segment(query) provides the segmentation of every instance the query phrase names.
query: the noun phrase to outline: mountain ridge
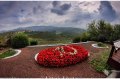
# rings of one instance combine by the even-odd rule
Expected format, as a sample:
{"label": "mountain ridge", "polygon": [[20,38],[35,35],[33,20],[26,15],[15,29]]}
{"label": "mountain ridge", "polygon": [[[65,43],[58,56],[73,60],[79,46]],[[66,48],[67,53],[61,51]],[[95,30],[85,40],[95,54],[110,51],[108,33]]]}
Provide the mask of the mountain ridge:
{"label": "mountain ridge", "polygon": [[84,32],[85,30],[80,28],[68,27],[62,27],[48,26],[32,26],[28,27],[23,27],[12,30],[13,31],[36,31],[45,32],[43,31],[52,32],[52,31],[59,32],[65,32],[78,33]]}

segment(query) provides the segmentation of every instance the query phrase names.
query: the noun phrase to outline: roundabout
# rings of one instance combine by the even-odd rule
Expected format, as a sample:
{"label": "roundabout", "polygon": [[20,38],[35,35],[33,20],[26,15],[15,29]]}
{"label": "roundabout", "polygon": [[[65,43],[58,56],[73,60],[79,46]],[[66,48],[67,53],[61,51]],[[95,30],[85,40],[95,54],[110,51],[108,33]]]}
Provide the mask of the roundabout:
{"label": "roundabout", "polygon": [[49,48],[42,50],[38,53],[35,55],[35,59],[37,62],[39,64],[43,66],[52,67],[62,67],[71,65],[76,64],[83,61],[88,58],[89,54],[87,50],[81,46],[73,45],[66,45],[62,46],[58,46]]}

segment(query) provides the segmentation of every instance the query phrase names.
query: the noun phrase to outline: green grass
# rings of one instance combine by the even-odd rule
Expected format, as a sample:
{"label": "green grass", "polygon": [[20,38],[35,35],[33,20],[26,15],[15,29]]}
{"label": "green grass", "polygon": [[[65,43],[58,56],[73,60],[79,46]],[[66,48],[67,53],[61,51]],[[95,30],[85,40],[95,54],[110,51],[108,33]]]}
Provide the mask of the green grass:
{"label": "green grass", "polygon": [[[55,33],[57,32],[25,32],[25,34],[27,34],[29,38],[37,40],[39,45],[46,44],[53,44],[66,43],[64,44],[72,42],[73,38],[76,38],[74,37],[81,35],[79,34],[74,34],[65,32],[58,34]],[[4,33],[0,34],[0,39],[1,43],[5,44],[3,43],[5,43],[5,39],[7,39],[4,37],[9,36],[10,36],[9,33],[8,31],[8,33]]]}
{"label": "green grass", "polygon": [[9,49],[8,50],[4,52],[1,54],[0,53],[0,58],[3,58],[11,56],[15,54],[17,52],[13,51],[15,50]]}
{"label": "green grass", "polygon": [[107,62],[110,52],[110,50],[106,50],[100,53],[103,53],[98,57],[94,58],[90,63],[91,65],[96,71],[101,72],[105,69],[109,69],[109,65],[108,67]]}
{"label": "green grass", "polygon": [[67,43],[72,42],[73,37],[69,34],[65,33],[59,34],[57,34],[53,32],[35,32],[31,33],[30,31],[30,33],[28,32],[26,33],[30,38],[35,39],[37,40],[39,45],[46,44],[54,44],[63,43]]}
{"label": "green grass", "polygon": [[106,44],[100,42],[99,41],[97,45],[100,47],[106,47]]}
{"label": "green grass", "polygon": [[46,44],[55,44],[64,43],[68,43],[72,41],[70,40],[52,40],[54,41],[50,40],[38,39],[37,38],[38,42],[39,45]]}

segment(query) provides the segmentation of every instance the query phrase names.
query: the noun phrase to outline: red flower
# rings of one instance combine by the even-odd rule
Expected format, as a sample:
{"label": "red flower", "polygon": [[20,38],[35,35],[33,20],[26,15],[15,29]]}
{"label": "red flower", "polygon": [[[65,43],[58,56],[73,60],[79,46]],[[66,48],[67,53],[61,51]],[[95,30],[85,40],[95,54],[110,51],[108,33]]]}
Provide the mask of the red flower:
{"label": "red flower", "polygon": [[41,51],[40,52],[37,57],[37,60],[40,65],[49,66],[60,67],[69,65],[74,64],[75,64],[84,60],[88,57],[88,51],[84,48],[80,46],[74,45],[68,45],[66,46],[58,46],[45,49]]}

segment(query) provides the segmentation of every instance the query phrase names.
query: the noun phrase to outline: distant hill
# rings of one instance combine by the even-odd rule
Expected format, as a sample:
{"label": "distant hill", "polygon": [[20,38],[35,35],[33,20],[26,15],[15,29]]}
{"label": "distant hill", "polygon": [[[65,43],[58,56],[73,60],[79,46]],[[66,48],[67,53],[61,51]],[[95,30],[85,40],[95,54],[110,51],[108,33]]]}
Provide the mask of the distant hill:
{"label": "distant hill", "polygon": [[45,32],[43,31],[52,32],[54,31],[60,33],[64,32],[71,33],[81,33],[85,31],[86,30],[78,28],[68,27],[61,27],[47,26],[33,26],[29,27],[26,27],[18,28],[11,31],[36,31]]}
{"label": "distant hill", "polygon": [[86,30],[78,28],[68,27],[61,27],[47,26],[32,26],[30,27],[23,27],[12,30],[5,31],[0,33],[1,38],[5,37],[3,36],[7,36],[11,33],[18,32],[23,32],[28,35],[28,37],[35,39],[37,39],[39,44],[51,44],[64,43],[68,43],[72,42],[72,39],[78,36],[80,36],[80,34],[86,31]]}

